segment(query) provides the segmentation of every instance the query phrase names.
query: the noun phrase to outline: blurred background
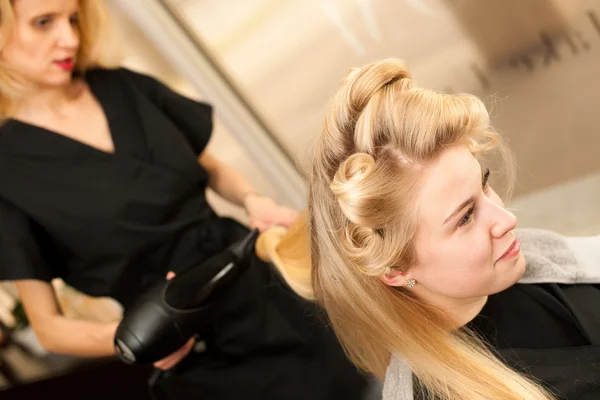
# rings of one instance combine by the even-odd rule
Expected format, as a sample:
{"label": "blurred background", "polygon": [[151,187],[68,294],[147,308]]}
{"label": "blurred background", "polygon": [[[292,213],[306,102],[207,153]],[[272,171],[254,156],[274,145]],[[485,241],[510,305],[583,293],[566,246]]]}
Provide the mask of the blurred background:
{"label": "blurred background", "polygon": [[[600,0],[107,0],[127,67],[156,76],[178,91],[214,104],[217,121],[209,147],[213,154],[243,172],[258,189],[283,203],[296,208],[304,207],[305,188],[302,181],[312,144],[319,131],[327,102],[349,68],[387,57],[404,58],[417,84],[449,92],[469,92],[481,96],[492,112],[494,126],[506,137],[518,160],[518,183],[509,207],[519,216],[519,226],[547,228],[569,235],[600,234],[600,168],[598,122],[600,95]],[[81,362],[44,353],[24,327],[13,343],[2,350],[5,365],[13,369],[13,377],[0,376],[0,384],[9,389],[12,380],[22,385],[55,376],[68,376]],[[18,303],[13,288],[6,283],[0,298],[5,310],[0,315],[10,327],[25,322],[12,312]],[[89,301],[86,311],[104,316],[119,312],[119,307],[108,299]],[[209,195],[216,211],[246,221],[244,212]],[[64,288],[66,302],[86,298]]]}
{"label": "blurred background", "polygon": [[[600,229],[600,213],[597,206],[600,185],[596,122],[600,81],[596,76],[600,62],[600,0],[309,0],[167,0],[159,2],[140,1],[112,1],[127,39],[126,63],[169,80],[185,91],[207,97],[215,104],[218,115],[227,115],[233,105],[202,88],[202,71],[190,71],[188,54],[181,54],[153,39],[165,35],[146,12],[162,10],[172,21],[172,29],[178,28],[208,60],[223,83],[249,111],[249,115],[284,157],[278,161],[292,164],[299,174],[304,173],[311,146],[321,126],[324,108],[333,92],[349,69],[384,57],[399,57],[405,60],[418,84],[445,91],[474,93],[484,99],[492,112],[494,125],[508,140],[517,157],[519,168],[518,182],[511,205],[520,218],[520,226],[539,226],[570,234],[597,233]],[[243,167],[258,182],[262,171],[256,161],[262,154],[248,154],[249,148],[239,141],[260,133],[222,118],[211,145],[220,156]],[[263,172],[261,185],[282,201],[292,202],[279,186],[268,188],[273,179]],[[160,7],[150,10],[149,3],[160,3]]]}

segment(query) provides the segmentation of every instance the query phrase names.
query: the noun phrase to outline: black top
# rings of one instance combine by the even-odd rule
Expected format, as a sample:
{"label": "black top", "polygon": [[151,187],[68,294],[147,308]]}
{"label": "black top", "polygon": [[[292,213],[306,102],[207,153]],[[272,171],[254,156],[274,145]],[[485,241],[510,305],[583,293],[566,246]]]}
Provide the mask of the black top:
{"label": "black top", "polygon": [[504,291],[489,297],[488,302],[480,313],[468,326],[482,335],[499,357],[509,366],[528,376],[533,377],[538,380],[555,394],[559,399],[578,400],[588,400],[600,398],[600,343],[600,285],[589,284],[573,285],[550,284],[517,284]]}
{"label": "black top", "polygon": [[221,250],[224,245],[212,243],[222,240],[209,232],[218,220],[205,198],[208,175],[196,160],[210,139],[212,127],[212,106],[181,96],[151,77],[122,68],[114,70],[97,69],[88,72],[84,78],[106,113],[116,153],[107,153],[52,131],[16,120],[8,120],[0,130],[0,280],[37,279],[47,281],[59,276],[78,290],[93,296],[112,296],[126,307],[135,296],[160,279],[164,279],[168,270],[179,270],[207,257],[207,253]]}
{"label": "black top", "polygon": [[[502,292],[489,296],[487,303],[479,314],[468,326],[483,335],[486,340],[495,348],[516,348],[545,349],[589,345],[588,339],[584,336],[568,306],[561,300],[559,292],[562,285],[544,284],[516,284]],[[598,291],[598,300],[600,305],[600,291]]]}

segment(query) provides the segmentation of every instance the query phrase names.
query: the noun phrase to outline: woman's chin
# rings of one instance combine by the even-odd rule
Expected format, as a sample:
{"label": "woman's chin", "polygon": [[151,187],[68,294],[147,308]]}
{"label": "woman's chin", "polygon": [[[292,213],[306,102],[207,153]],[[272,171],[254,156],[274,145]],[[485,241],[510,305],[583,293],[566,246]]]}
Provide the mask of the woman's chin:
{"label": "woman's chin", "polygon": [[516,272],[518,276],[517,281],[522,278],[526,270],[526,260],[524,255],[521,251],[518,256],[518,259],[515,266],[516,268]]}
{"label": "woman's chin", "polygon": [[503,291],[516,284],[517,284],[524,274],[526,269],[526,263],[525,258],[521,252],[517,257],[515,257],[510,266],[501,272],[497,269],[498,274],[497,277],[495,290],[489,294],[494,294]]}
{"label": "woman's chin", "polygon": [[521,253],[519,253],[513,265],[510,269],[510,274],[511,278],[507,288],[519,282],[519,281],[523,276],[526,270],[526,261],[524,255]]}

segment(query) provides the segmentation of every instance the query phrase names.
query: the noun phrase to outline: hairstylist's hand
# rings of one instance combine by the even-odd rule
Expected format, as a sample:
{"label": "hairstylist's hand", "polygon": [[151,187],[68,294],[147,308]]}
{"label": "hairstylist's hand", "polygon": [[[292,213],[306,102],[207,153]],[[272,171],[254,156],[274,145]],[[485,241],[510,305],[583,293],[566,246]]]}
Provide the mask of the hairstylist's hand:
{"label": "hairstylist's hand", "polygon": [[[195,342],[195,338],[191,338],[188,342],[179,349],[173,353],[166,357],[154,363],[154,367],[164,370],[168,370],[172,368],[187,356],[191,350]],[[176,276],[174,272],[168,272],[166,279],[169,280]]]}
{"label": "hairstylist's hand", "polygon": [[245,199],[244,204],[249,216],[250,228],[252,229],[257,228],[261,233],[270,227],[277,226],[290,227],[294,221],[298,218],[299,212],[284,206],[280,206],[271,199],[257,194],[251,193]]}

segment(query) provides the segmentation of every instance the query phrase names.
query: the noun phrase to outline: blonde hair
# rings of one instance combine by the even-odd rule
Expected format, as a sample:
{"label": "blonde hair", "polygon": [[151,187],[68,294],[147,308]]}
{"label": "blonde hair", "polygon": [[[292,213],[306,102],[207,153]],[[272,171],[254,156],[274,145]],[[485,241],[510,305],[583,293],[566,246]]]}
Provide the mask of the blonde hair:
{"label": "blonde hair", "polygon": [[312,162],[307,221],[310,238],[314,295],[327,312],[336,333],[348,355],[357,366],[383,379],[392,354],[399,354],[416,375],[427,397],[457,400],[476,399],[549,399],[553,398],[542,386],[508,368],[486,347],[481,339],[465,328],[456,330],[447,316],[414,296],[410,289],[389,287],[379,279],[387,267],[407,271],[415,260],[413,243],[417,226],[412,205],[417,191],[421,166],[433,160],[447,147],[465,143],[477,157],[495,148],[505,162],[504,173],[511,178],[514,169],[511,155],[498,134],[492,130],[485,105],[473,95],[450,95],[416,87],[400,59],[385,59],[351,72],[332,101]]}
{"label": "blonde hair", "polygon": [[303,298],[309,300],[315,300],[314,293],[312,288],[311,273],[310,252],[305,212],[301,214],[289,229],[281,227],[272,228],[264,232],[259,236],[255,247],[257,255],[262,260],[273,264],[275,268],[290,287],[295,292]]}
{"label": "blonde hair", "polygon": [[[122,54],[116,49],[111,25],[103,0],[79,0],[80,45],[74,70],[78,74],[83,74],[89,69],[95,67],[117,67]],[[19,71],[4,62],[0,62],[0,122],[10,116],[14,109],[16,102],[26,96],[30,89]],[[0,0],[0,52],[7,46],[14,35],[15,25],[14,0]]]}

